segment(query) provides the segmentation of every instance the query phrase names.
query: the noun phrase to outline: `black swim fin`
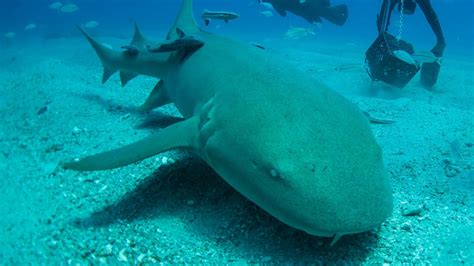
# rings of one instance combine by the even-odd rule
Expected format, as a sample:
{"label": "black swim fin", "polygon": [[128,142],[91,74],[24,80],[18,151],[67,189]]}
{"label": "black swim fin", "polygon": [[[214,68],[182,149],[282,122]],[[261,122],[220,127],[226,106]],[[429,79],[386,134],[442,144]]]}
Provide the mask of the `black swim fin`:
{"label": "black swim fin", "polygon": [[421,70],[420,79],[422,86],[429,88],[433,87],[437,81],[440,69],[440,63],[436,62],[432,62],[430,63],[423,63]]}
{"label": "black swim fin", "polygon": [[342,5],[337,5],[330,7],[326,10],[322,16],[324,18],[330,22],[337,25],[341,26],[344,25],[348,17],[348,9],[346,5],[344,4],[340,4]]}

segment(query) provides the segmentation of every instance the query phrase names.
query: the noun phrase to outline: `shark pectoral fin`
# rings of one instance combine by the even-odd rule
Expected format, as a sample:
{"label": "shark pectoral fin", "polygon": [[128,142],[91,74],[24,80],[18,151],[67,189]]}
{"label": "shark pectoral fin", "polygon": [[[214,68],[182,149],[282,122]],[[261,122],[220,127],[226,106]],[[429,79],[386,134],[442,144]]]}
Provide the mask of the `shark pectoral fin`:
{"label": "shark pectoral fin", "polygon": [[139,107],[138,106],[138,111],[142,112],[146,112],[151,110],[162,106],[167,104],[171,102],[171,101],[165,88],[164,89],[164,84],[163,80],[160,80],[155,86],[150,94],[144,103]]}
{"label": "shark pectoral fin", "polygon": [[137,162],[165,151],[178,148],[195,149],[198,137],[198,133],[199,117],[190,117],[192,118],[174,124],[156,133],[141,140],[123,147],[83,158],[79,160],[63,163],[62,164],[63,169],[70,169],[80,171],[86,171],[105,170],[125,166],[132,163]]}
{"label": "shark pectoral fin", "polygon": [[224,20],[226,24],[227,23],[230,21],[226,19]]}
{"label": "shark pectoral fin", "polygon": [[205,25],[208,26],[210,22],[210,19],[204,19]]}
{"label": "shark pectoral fin", "polygon": [[125,71],[120,71],[120,78],[122,87],[124,87],[129,81],[138,76],[137,74]]}

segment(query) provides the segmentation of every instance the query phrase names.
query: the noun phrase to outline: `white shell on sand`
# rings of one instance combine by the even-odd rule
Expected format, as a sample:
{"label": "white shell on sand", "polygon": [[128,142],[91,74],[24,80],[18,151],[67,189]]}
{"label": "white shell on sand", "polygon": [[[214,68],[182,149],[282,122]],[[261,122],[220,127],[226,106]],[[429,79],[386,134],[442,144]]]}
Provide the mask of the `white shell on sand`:
{"label": "white shell on sand", "polygon": [[27,24],[24,29],[25,30],[32,30],[37,28],[37,25],[33,23],[29,23],[31,24]]}
{"label": "white shell on sand", "polygon": [[4,37],[10,39],[14,38],[16,35],[16,33],[12,32],[8,32],[4,34]]}
{"label": "white shell on sand", "polygon": [[59,9],[64,5],[60,2],[55,2],[49,5],[50,10],[51,9]]}
{"label": "white shell on sand", "polygon": [[71,13],[75,12],[79,10],[79,7],[77,5],[73,4],[67,4],[63,6],[60,9],[61,12],[66,13]]}
{"label": "white shell on sand", "polygon": [[99,24],[97,21],[92,20],[87,22],[82,26],[85,28],[94,28],[100,25]]}

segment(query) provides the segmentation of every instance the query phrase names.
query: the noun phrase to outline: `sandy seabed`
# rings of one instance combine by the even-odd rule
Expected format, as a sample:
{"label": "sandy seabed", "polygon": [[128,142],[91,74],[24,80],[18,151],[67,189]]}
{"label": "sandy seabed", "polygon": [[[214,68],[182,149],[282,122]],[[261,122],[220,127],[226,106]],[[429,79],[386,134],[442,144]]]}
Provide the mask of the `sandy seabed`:
{"label": "sandy seabed", "polygon": [[473,160],[474,142],[474,63],[472,58],[452,59],[447,51],[438,85],[430,91],[421,87],[417,75],[403,91],[378,83],[372,84],[363,67],[365,46],[351,43],[339,48],[322,44],[310,48],[299,43],[289,50],[280,41],[276,48],[269,39],[265,43],[304,71],[342,94],[374,117],[397,121],[389,125],[372,125],[373,131],[383,150],[385,164],[394,187],[394,214],[377,230],[357,235],[345,236],[333,247],[329,247],[330,239],[314,237],[284,225],[251,203],[225,183],[210,167],[193,155],[178,151],[168,152],[129,166],[108,171],[82,173],[62,170],[58,165],[60,161],[111,149],[139,139],[175,121],[179,115],[171,104],[145,115],[134,111],[144,100],[157,80],[141,76],[122,89],[116,75],[105,86],[100,84],[102,69],[93,51],[83,39],[75,38],[41,42],[20,48],[9,48],[0,54],[0,183],[2,194],[0,204],[0,264],[117,264],[189,263],[238,264],[254,263],[375,264],[396,264],[400,263],[470,265],[474,264],[474,164]]}

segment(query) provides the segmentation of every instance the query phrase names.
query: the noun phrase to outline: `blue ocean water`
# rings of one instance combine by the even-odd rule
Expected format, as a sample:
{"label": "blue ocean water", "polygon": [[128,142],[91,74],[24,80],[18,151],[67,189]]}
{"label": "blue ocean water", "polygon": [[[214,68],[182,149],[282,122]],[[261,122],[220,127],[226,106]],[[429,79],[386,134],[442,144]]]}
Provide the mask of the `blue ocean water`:
{"label": "blue ocean water", "polygon": [[[34,36],[50,36],[64,34],[69,34],[75,31],[75,25],[80,25],[91,20],[97,21],[100,25],[100,32],[113,32],[130,30],[132,22],[136,22],[146,30],[165,30],[173,21],[179,2],[174,0],[146,0],[138,2],[130,0],[111,0],[101,1],[85,0],[71,1],[79,6],[80,10],[73,13],[62,13],[47,7],[55,1],[38,0],[38,1],[17,0],[13,1],[0,1],[0,32],[15,32],[18,38],[28,38]],[[195,14],[197,18],[202,10],[211,7],[216,10],[231,10],[240,14],[241,18],[225,27],[222,31],[245,36],[280,36],[282,31],[286,30],[289,25],[308,27],[308,23],[302,19],[291,14],[285,19],[275,13],[273,17],[267,18],[259,13],[265,9],[254,0],[237,1],[227,0],[203,0],[195,2]],[[473,14],[474,2],[469,0],[440,0],[431,2],[439,17],[448,47],[445,52],[473,58],[474,37]],[[381,0],[348,0],[346,1],[332,1],[333,5],[343,3],[347,4],[349,8],[349,17],[347,23],[341,28],[325,21],[322,28],[317,30],[319,42],[330,41],[338,41],[342,46],[346,42],[355,41],[369,44],[376,36],[375,18],[380,8]],[[419,7],[415,14],[404,18],[402,37],[423,50],[429,50],[434,44],[435,38]],[[392,17],[391,32],[398,34],[398,15],[396,10]],[[24,27],[29,23],[34,23],[38,25],[38,32],[24,32]]]}

